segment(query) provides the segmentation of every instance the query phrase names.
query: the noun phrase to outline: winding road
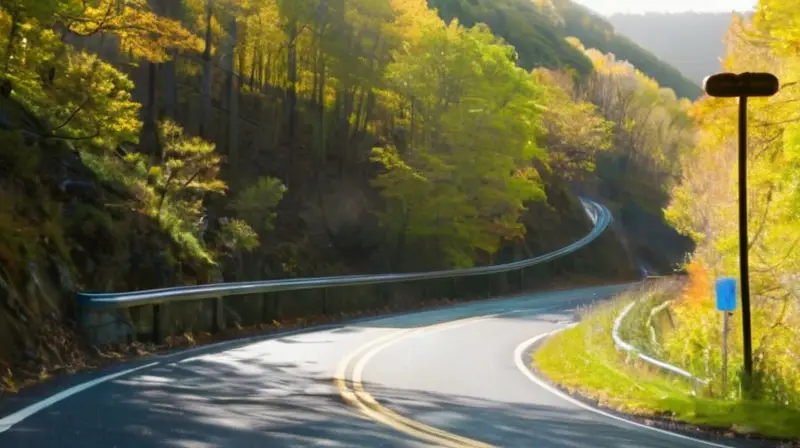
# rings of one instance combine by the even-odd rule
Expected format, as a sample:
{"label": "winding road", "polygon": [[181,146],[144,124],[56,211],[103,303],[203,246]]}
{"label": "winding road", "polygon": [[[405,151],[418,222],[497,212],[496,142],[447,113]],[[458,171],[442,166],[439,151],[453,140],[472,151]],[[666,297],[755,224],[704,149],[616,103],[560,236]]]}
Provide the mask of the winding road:
{"label": "winding road", "polygon": [[266,447],[289,446],[504,446],[527,447],[675,447],[725,446],[650,429],[587,409],[540,382],[526,367],[531,342],[574,321],[576,307],[615,295],[624,285],[545,293],[473,303],[436,310],[384,317],[198,348],[100,372],[74,375],[0,401],[0,447]]}

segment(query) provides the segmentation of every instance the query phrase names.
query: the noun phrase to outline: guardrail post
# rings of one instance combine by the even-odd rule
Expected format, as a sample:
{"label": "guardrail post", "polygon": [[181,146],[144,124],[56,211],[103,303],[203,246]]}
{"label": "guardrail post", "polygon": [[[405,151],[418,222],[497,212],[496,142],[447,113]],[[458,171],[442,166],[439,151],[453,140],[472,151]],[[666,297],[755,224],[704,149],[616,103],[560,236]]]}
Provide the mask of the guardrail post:
{"label": "guardrail post", "polygon": [[224,307],[222,297],[212,298],[212,317],[211,330],[213,334],[219,331],[224,328],[224,323],[221,322],[224,317]]}
{"label": "guardrail post", "polygon": [[322,314],[327,317],[329,312],[328,307],[328,288],[322,288]]}
{"label": "guardrail post", "polygon": [[270,323],[269,317],[269,313],[270,309],[267,301],[269,296],[265,292],[259,295],[261,307],[261,323]]}
{"label": "guardrail post", "polygon": [[520,268],[519,273],[519,288],[520,292],[524,292],[524,268]]}
{"label": "guardrail post", "polygon": [[161,304],[153,304],[153,323],[152,321],[153,342],[156,344],[160,344],[162,341],[161,336],[161,325],[160,312]]}
{"label": "guardrail post", "polygon": [[89,311],[82,299],[79,295],[78,298],[76,308],[76,320],[78,324],[78,328],[81,334],[91,341],[95,336],[88,331],[88,326],[90,319]]}

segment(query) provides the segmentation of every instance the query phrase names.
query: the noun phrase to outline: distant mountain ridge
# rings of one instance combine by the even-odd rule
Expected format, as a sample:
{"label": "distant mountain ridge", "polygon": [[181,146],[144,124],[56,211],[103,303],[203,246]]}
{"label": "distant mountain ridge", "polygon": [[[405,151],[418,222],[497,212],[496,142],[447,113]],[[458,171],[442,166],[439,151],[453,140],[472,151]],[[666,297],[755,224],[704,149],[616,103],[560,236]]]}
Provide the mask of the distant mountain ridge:
{"label": "distant mountain ridge", "polygon": [[546,11],[531,0],[428,0],[429,6],[436,9],[442,19],[446,22],[456,19],[465,26],[471,27],[478,23],[483,23],[489,26],[493,32],[515,47],[519,57],[518,64],[522,67],[529,70],[535,67],[546,67],[550,68],[571,67],[581,74],[591,73],[593,69],[591,61],[580,51],[569,44],[566,40],[566,36],[558,23],[560,19],[550,11]]}
{"label": "distant mountain ridge", "polygon": [[663,87],[672,88],[678,96],[693,99],[702,93],[699,82],[687,78],[686,74],[653,52],[637,38],[632,39],[619,32],[615,25],[599,14],[584,6],[579,4],[572,0],[548,0],[553,4],[564,21],[564,30],[567,35],[577,37],[586,48],[594,48],[606,53],[613,53],[618,60],[625,60],[634,65],[637,69],[656,80]]}
{"label": "distant mountain ridge", "polygon": [[519,65],[527,69],[540,66],[551,68],[570,67],[582,75],[592,71],[592,64],[586,56],[566,42],[566,37],[576,37],[588,48],[594,48],[605,53],[613,53],[617,59],[629,61],[638,69],[658,82],[661,86],[673,89],[677,96],[693,99],[701,94],[700,84],[689,79],[676,68],[661,60],[655,55],[630,39],[616,32],[613,25],[603,17],[571,0],[428,0],[429,5],[437,9],[441,17],[446,21],[457,19],[466,26],[472,26],[477,23],[486,23],[495,34],[502,37],[516,48],[519,58]]}
{"label": "distant mountain ridge", "polygon": [[608,19],[618,32],[625,35],[663,60],[674,66],[695,82],[700,83],[707,76],[721,70],[720,60],[725,54],[723,39],[729,28],[733,13],[703,13],[688,12],[678,13],[613,14]]}

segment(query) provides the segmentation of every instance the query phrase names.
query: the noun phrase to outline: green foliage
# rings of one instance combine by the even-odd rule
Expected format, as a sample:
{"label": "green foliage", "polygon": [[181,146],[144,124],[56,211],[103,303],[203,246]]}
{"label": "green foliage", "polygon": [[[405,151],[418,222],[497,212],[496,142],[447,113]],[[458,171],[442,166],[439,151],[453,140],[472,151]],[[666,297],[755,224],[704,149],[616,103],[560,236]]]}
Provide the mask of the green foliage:
{"label": "green foliage", "polygon": [[253,251],[260,245],[258,236],[248,223],[242,220],[232,219],[227,219],[221,226],[221,239],[223,243],[232,249],[240,248],[246,251]]}
{"label": "green foliage", "polygon": [[20,25],[19,36],[20,45],[12,46],[14,53],[4,77],[13,85],[12,98],[24,106],[26,110],[43,123],[45,137],[73,140],[78,146],[89,144],[102,147],[112,148],[122,142],[136,142],[140,123],[138,119],[139,104],[133,101],[131,95],[134,85],[125,75],[96,56],[65,46],[54,31],[31,24]]}
{"label": "green foliage", "polygon": [[[209,194],[224,195],[227,187],[218,177],[221,159],[215,152],[214,145],[196,137],[186,137],[182,128],[173,122],[165,121],[159,125],[159,133],[164,152],[163,158],[153,163],[141,154],[129,154],[122,158],[102,152],[84,152],[83,157],[84,163],[95,171],[102,180],[123,186],[132,196],[132,205],[142,213],[155,219],[189,257],[209,263],[214,263],[214,255],[199,239],[199,222],[205,211],[203,200]],[[240,244],[249,249],[253,248],[252,230],[245,229],[243,223],[238,223],[227,232],[232,237],[227,241],[235,245]]]}
{"label": "green foliage", "polygon": [[[50,87],[42,89],[45,96],[37,96],[32,89],[28,91],[21,91],[21,84],[16,87],[19,98],[27,98],[32,112],[48,121],[51,136],[81,141],[88,141],[97,147],[112,148],[122,143],[137,142],[140,123],[138,117],[140,105],[133,101],[131,93],[134,85],[126,76],[95,56],[82,52],[78,53],[68,52],[64,60],[60,63],[63,70]],[[29,100],[36,98],[35,102]]]}
{"label": "green foliage", "polygon": [[498,42],[488,29],[480,26],[467,30],[455,22],[448,26],[440,26],[423,34],[418,44],[405,49],[388,68],[388,77],[392,86],[404,100],[406,110],[412,110],[407,127],[413,130],[407,148],[388,147],[374,151],[373,159],[385,166],[386,172],[378,176],[375,182],[388,202],[388,209],[381,217],[384,224],[405,244],[439,247],[453,265],[464,266],[472,263],[475,249],[493,254],[500,242],[522,236],[523,229],[518,220],[526,201],[543,199],[543,192],[537,174],[528,168],[533,159],[543,159],[543,152],[535,145],[539,114],[536,103],[542,91],[524,71],[514,65],[511,48]]}
{"label": "green foliage", "polygon": [[60,14],[59,19],[71,32],[81,36],[92,36],[102,32],[114,35],[119,39],[120,49],[134,57],[156,62],[163,62],[169,59],[168,50],[197,51],[201,48],[201,40],[182,26],[180,22],[160,16],[151,10],[147,0],[92,0],[86,1],[68,0],[64,2],[72,6],[70,12]]}
{"label": "green foliage", "polygon": [[39,152],[32,148],[28,148],[24,143],[21,133],[17,131],[12,131],[0,130],[0,159],[0,177],[23,179],[33,179],[37,173],[41,157]]}
{"label": "green foliage", "polygon": [[[530,202],[544,200],[544,183],[538,169],[549,169],[566,178],[577,178],[593,170],[599,153],[610,151],[610,119],[602,107],[593,107],[576,78],[589,79],[594,68],[588,54],[566,41],[558,9],[551,1],[505,0],[500,1],[340,0],[327,2],[270,0],[188,0],[179,4],[141,0],[43,1],[21,0],[1,5],[0,23],[9,39],[8,77],[13,83],[13,96],[41,120],[50,139],[70,140],[101,178],[127,191],[130,207],[158,221],[191,256],[210,262],[216,255],[199,240],[198,223],[213,198],[235,214],[223,238],[253,248],[253,231],[262,237],[274,226],[276,205],[289,193],[279,180],[245,169],[239,139],[269,140],[279,146],[289,142],[290,158],[284,179],[298,179],[298,169],[313,169],[328,175],[328,165],[339,160],[339,173],[356,173],[380,189],[384,202],[377,214],[400,254],[421,250],[439,266],[467,266],[497,251],[504,242],[521,238],[526,230],[519,218]],[[213,135],[228,158],[230,176],[252,175],[236,185],[252,184],[233,199],[224,198],[227,188],[219,173],[222,161],[214,143],[196,138],[171,121],[164,121],[151,133],[153,119],[183,117],[173,109],[192,106],[194,99],[181,96],[170,112],[165,102],[174,92],[158,91],[160,84],[181,85],[181,93],[195,88],[200,75],[202,116],[229,113],[222,126],[199,125],[203,136]],[[245,135],[232,100],[246,83],[267,135]],[[178,53],[182,60],[159,66],[158,85],[145,78],[138,87],[122,71],[135,69],[138,59],[162,64]],[[112,56],[114,65],[64,42],[74,42]],[[557,75],[532,75],[524,70],[542,65],[562,69]],[[207,31],[210,61],[193,62]],[[146,130],[142,129],[140,105],[132,99],[136,96],[148,99]],[[371,158],[383,165],[384,171],[370,179],[365,168]],[[118,156],[108,150],[128,151],[145,131],[141,152]],[[630,115],[619,129],[638,134],[637,116]],[[220,87],[215,65],[235,73]],[[457,19],[448,27],[428,5],[439,7],[442,18]],[[218,91],[226,91],[222,109],[216,110]],[[307,185],[291,191],[303,200]]]}
{"label": "green foliage", "polygon": [[267,231],[272,230],[274,220],[276,217],[274,210],[284,196],[287,190],[283,183],[278,179],[270,177],[261,177],[253,184],[243,190],[232,204],[232,208],[242,217],[250,223],[257,229],[263,231]]}
{"label": "green foliage", "polygon": [[534,73],[535,80],[544,87],[544,105],[543,124],[545,132],[544,145],[548,151],[548,165],[561,176],[567,179],[580,178],[583,174],[593,171],[597,153],[611,149],[613,123],[601,116],[596,105],[578,98],[573,77],[567,72],[555,72],[544,69],[537,69]]}
{"label": "green foliage", "polygon": [[754,22],[758,28],[758,32],[770,46],[777,55],[795,59],[800,51],[800,30],[797,25],[800,18],[800,8],[797,4],[781,2],[777,0],[759,0],[757,7]]}
{"label": "green foliage", "polygon": [[160,162],[151,166],[149,172],[150,183],[154,188],[159,198],[152,213],[159,218],[165,209],[172,209],[181,215],[199,219],[202,214],[202,198],[207,194],[224,194],[227,188],[224,182],[218,179],[221,158],[215,153],[215,145],[199,138],[186,136],[182,128],[172,121],[163,121],[159,127],[160,141],[163,146],[164,155]]}
{"label": "green foliage", "polygon": [[554,69],[571,67],[584,76],[592,72],[592,66],[585,56],[565,42],[566,36],[558,26],[558,17],[552,8],[546,9],[529,0],[428,0],[431,7],[436,8],[443,19],[448,22],[454,18],[459,20],[464,26],[471,27],[478,23],[487,24],[493,32],[515,47],[520,66],[529,70],[535,67],[546,67]]}

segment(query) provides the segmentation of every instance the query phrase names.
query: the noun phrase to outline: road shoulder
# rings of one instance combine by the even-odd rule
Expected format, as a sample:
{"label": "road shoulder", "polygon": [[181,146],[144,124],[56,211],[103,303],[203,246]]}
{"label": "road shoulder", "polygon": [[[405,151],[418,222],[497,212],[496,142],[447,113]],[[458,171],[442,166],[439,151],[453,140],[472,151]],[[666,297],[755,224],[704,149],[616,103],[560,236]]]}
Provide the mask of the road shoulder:
{"label": "road shoulder", "polygon": [[601,312],[614,316],[618,308],[624,307],[624,297],[600,306],[601,311],[587,311],[583,313],[583,321],[575,327],[544,337],[531,339],[518,355],[517,363],[539,382],[544,383],[551,391],[577,403],[582,407],[590,408],[611,418],[625,420],[643,429],[648,428],[726,446],[746,447],[791,446],[789,440],[738,434],[730,429],[683,422],[665,413],[673,409],[680,409],[685,415],[691,412],[701,413],[712,401],[703,397],[694,396],[689,388],[681,389],[675,380],[662,377],[658,372],[626,362],[624,355],[617,352],[611,339],[609,318],[600,322],[597,314]]}

